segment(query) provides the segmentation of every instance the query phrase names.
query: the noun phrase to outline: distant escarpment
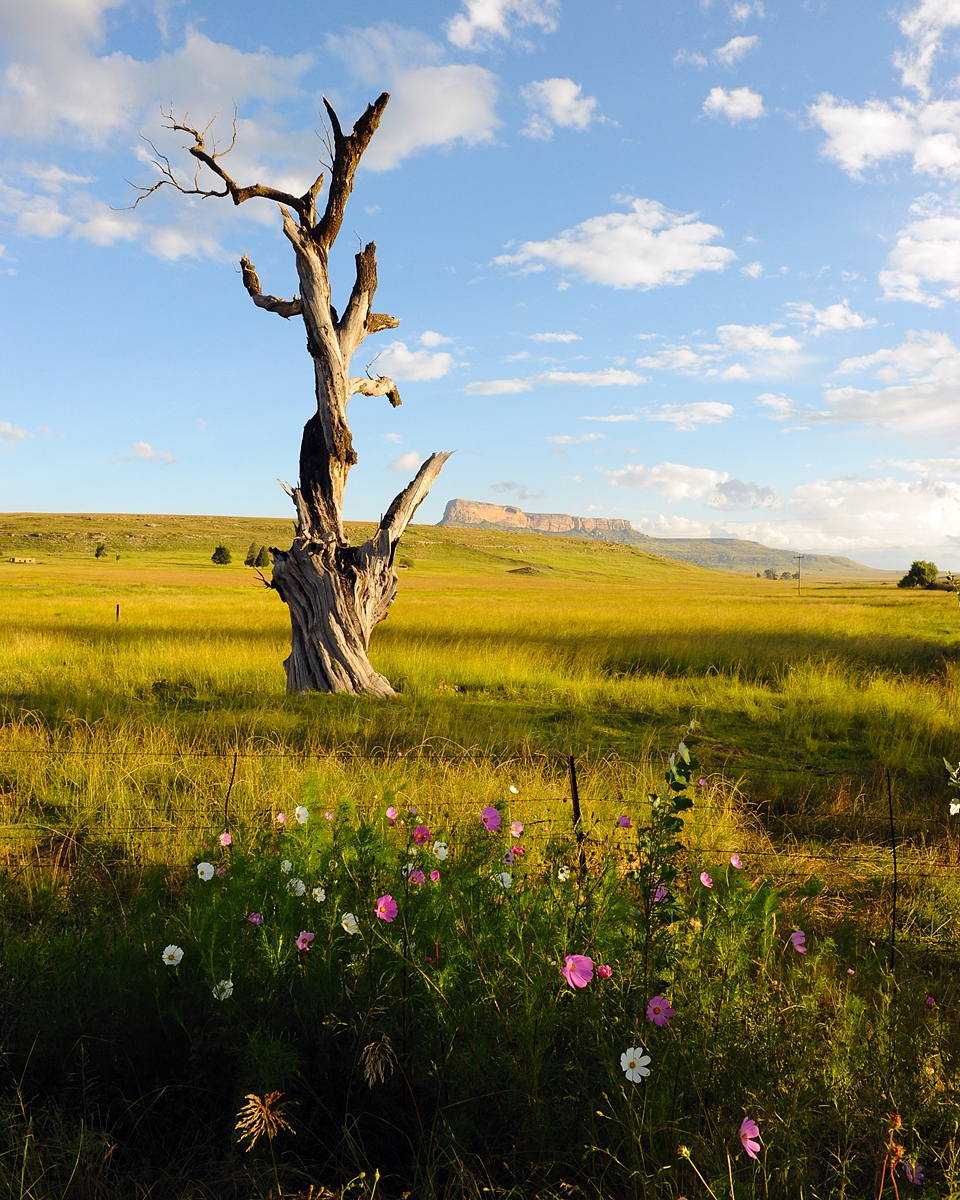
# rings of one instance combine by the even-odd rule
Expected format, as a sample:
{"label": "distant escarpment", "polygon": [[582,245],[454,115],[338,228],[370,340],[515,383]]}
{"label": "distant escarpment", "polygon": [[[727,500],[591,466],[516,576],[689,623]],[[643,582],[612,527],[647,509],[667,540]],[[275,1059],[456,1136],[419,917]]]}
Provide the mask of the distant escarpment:
{"label": "distant escarpment", "polygon": [[[708,568],[752,574],[775,572],[779,575],[791,574],[797,569],[796,552],[791,549],[776,549],[751,540],[732,538],[661,538],[649,536],[634,529],[628,520],[571,516],[566,514],[527,513],[516,507],[453,498],[447,504],[440,526],[523,531],[588,538],[624,543],[662,557],[679,559]],[[840,556],[803,554],[802,573],[840,577],[894,577],[900,573],[874,569]]]}

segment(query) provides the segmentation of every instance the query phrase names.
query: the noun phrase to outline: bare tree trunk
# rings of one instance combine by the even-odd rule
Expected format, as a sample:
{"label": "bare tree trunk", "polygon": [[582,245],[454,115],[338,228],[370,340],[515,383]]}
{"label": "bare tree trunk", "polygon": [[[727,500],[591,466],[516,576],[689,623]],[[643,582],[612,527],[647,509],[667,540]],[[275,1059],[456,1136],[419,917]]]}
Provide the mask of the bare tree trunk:
{"label": "bare tree trunk", "polygon": [[394,564],[397,543],[450,453],[433,454],[391,505],[371,540],[352,548],[341,518],[348,471],[356,462],[346,411],[351,395],[386,396],[395,407],[401,401],[393,379],[349,376],[351,358],[367,334],[398,327],[400,320],[370,309],[377,285],[375,245],[371,242],[356,255],[356,280],[342,318],[332,306],[327,257],[338,234],[358,163],[375,131],[389,97],[385,92],[365,111],[349,135],[344,135],[333,108],[324,100],[333,135],[330,190],[323,215],[318,220],[315,203],[323,183],[322,174],[301,198],[260,185],[241,188],[226,174],[219,160],[233,148],[206,150],[207,129],[200,130],[167,114],[168,127],[188,133],[195,140],[188,152],[223,183],[223,190],[186,185],[177,179],[167,158],[156,154],[161,178],[145,195],[168,183],[187,194],[231,197],[236,205],[258,196],[280,204],[284,232],[294,250],[301,292],[290,301],[263,294],[255,268],[245,255],[241,262],[244,286],[257,306],[287,319],[301,315],[306,328],[307,349],[314,361],[317,411],[305,424],[300,453],[300,481],[290,492],[298,514],[296,535],[290,550],[270,549],[274,564],[271,584],[291,610],[292,652],[285,662],[288,692],[316,690],[383,697],[394,694],[388,680],[374,669],[368,658],[369,637],[396,597],[398,579]]}

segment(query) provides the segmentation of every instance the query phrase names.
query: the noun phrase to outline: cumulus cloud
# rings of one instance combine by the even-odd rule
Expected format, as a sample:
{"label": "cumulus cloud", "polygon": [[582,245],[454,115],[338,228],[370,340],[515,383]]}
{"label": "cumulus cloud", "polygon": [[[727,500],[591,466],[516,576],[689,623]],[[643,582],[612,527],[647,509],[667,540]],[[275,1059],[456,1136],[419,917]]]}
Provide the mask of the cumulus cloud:
{"label": "cumulus cloud", "polygon": [[649,420],[672,423],[678,431],[693,431],[701,424],[716,424],[733,414],[735,408],[728,404],[709,401],[707,402],[694,402],[683,405],[665,405],[658,412],[647,415]]}
{"label": "cumulus cloud", "polygon": [[751,16],[755,16],[762,20],[765,15],[764,4],[759,0],[738,0],[729,6],[729,12],[732,20],[742,23],[748,20]]}
{"label": "cumulus cloud", "polygon": [[143,462],[154,462],[169,465],[179,462],[169,451],[156,451],[144,440],[133,444],[131,448],[136,460]]}
{"label": "cumulus cloud", "polygon": [[551,33],[557,28],[558,0],[463,0],[463,10],[448,21],[446,30],[449,40],[461,49],[489,46],[497,39],[508,40],[517,28],[533,25],[538,27],[545,33]]}
{"label": "cumulus cloud", "polygon": [[555,77],[541,81],[535,81],[521,88],[521,94],[530,110],[530,115],[521,130],[522,134],[535,139],[548,140],[552,138],[555,127],[571,128],[581,131],[586,130],[592,122],[598,119],[596,98],[582,96],[582,86],[569,78]]}
{"label": "cumulus cloud", "polygon": [[400,456],[392,461],[388,464],[389,468],[398,471],[417,471],[423,462],[418,452],[414,451],[410,451],[405,454]]}
{"label": "cumulus cloud", "polygon": [[619,469],[603,473],[609,483],[614,486],[655,491],[673,501],[691,498],[696,499],[713,492],[719,484],[725,483],[729,477],[727,473],[718,472],[711,469],[694,467],[667,461],[647,469],[643,464],[626,466]]}
{"label": "cumulus cloud", "polygon": [[581,336],[571,332],[544,332],[529,335],[530,339],[540,342],[547,343],[566,343],[583,340]]}
{"label": "cumulus cloud", "polygon": [[[886,269],[880,272],[879,278],[886,298],[910,301],[936,308],[942,306],[944,297],[955,300],[960,299],[960,215],[955,211],[944,211],[938,197],[924,197],[911,207],[911,212],[920,218],[911,222],[898,233],[896,244],[889,254]],[[938,289],[929,291],[929,284]]]}
{"label": "cumulus cloud", "polygon": [[865,328],[876,324],[875,318],[866,318],[851,309],[847,299],[819,310],[810,302],[790,302],[786,307],[792,318],[802,325],[811,335],[818,336],[826,332],[836,332],[851,329]]}
{"label": "cumulus cloud", "polygon": [[[736,324],[718,326],[716,343],[666,345],[655,353],[637,358],[636,365],[657,370],[670,370],[683,374],[733,380],[761,377],[777,377],[791,374],[797,367],[801,345],[793,336],[777,334],[780,324],[747,326]],[[730,364],[731,357],[738,359]]]}
{"label": "cumulus cloud", "polygon": [[432,330],[426,330],[420,336],[421,345],[432,349],[442,344],[448,344],[453,340],[450,338]]}
{"label": "cumulus cloud", "polygon": [[738,479],[728,479],[716,485],[713,494],[706,497],[703,502],[707,507],[732,511],[741,511],[753,509],[774,509],[782,507],[780,499],[770,487],[762,486],[752,482],[747,483]]}
{"label": "cumulus cloud", "polygon": [[580,435],[559,435],[549,436],[545,439],[549,442],[562,445],[569,445],[598,440],[605,440],[605,435],[597,433],[588,433]]}
{"label": "cumulus cloud", "polygon": [[454,365],[453,356],[447,352],[432,353],[426,349],[410,351],[404,341],[394,341],[387,345],[376,360],[375,368],[378,372],[399,381],[427,381],[439,379],[448,374]]}
{"label": "cumulus cloud", "polygon": [[708,60],[704,55],[697,52],[690,52],[685,49],[681,49],[675,55],[673,61],[675,65],[682,64],[689,64],[701,69],[708,65]]}
{"label": "cumulus cloud", "polygon": [[34,436],[27,431],[14,425],[10,421],[2,420],[0,423],[0,444],[5,450],[12,451],[18,442]]}
{"label": "cumulus cloud", "polygon": [[560,370],[547,371],[523,378],[512,378],[470,383],[463,390],[468,394],[509,394],[529,391],[538,386],[569,385],[588,387],[629,386],[638,385],[644,382],[644,377],[628,370],[606,368],[597,371],[575,372]]}
{"label": "cumulus cloud", "polygon": [[762,263],[757,260],[746,265],[740,269],[740,273],[754,279],[762,277],[764,269]]}
{"label": "cumulus cloud", "polygon": [[750,51],[759,47],[760,39],[757,35],[746,36],[740,35],[732,38],[724,45],[715,49],[712,55],[715,61],[726,67],[731,68],[745,56]]}
{"label": "cumulus cloud", "polygon": [[709,244],[724,235],[720,227],[696,220],[697,214],[673,214],[657,201],[623,197],[631,211],[593,217],[551,239],[523,243],[517,252],[499,256],[495,261],[502,265],[542,269],[545,264],[572,272],[589,281],[623,289],[638,288],[645,290],[659,286],[684,284],[700,271],[721,271],[737,256],[730,248]]}
{"label": "cumulus cloud", "polygon": [[745,120],[758,119],[766,115],[761,95],[752,91],[747,87],[736,88],[729,91],[717,85],[711,89],[702,106],[703,114],[713,118],[726,117],[732,124]]}

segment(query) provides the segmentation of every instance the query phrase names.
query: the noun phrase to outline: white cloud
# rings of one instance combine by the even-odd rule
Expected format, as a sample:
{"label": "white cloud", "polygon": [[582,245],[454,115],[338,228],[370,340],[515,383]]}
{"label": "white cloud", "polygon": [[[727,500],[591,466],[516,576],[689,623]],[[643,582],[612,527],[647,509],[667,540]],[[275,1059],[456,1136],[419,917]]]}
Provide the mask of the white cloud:
{"label": "white cloud", "polygon": [[923,96],[929,95],[929,77],[935,58],[942,49],[942,34],[948,29],[960,26],[960,4],[955,0],[922,0],[916,8],[902,17],[900,23],[901,32],[914,44],[910,50],[899,52],[895,57],[895,63],[901,69],[903,85],[914,88]]}
{"label": "white cloud", "polygon": [[736,88],[729,91],[717,85],[711,89],[702,106],[702,110],[705,115],[715,118],[725,116],[733,123],[761,118],[766,114],[761,95],[752,91],[747,87]]}
{"label": "white cloud", "polygon": [[735,412],[732,405],[709,401],[707,402],[694,402],[683,405],[666,405],[657,412],[648,415],[649,420],[672,423],[678,431],[693,431],[701,424],[711,424],[718,423]]}
{"label": "white cloud", "polygon": [[571,332],[547,332],[528,335],[531,339],[539,342],[548,343],[567,343],[582,340],[581,336]]}
{"label": "white cloud", "polygon": [[[943,297],[960,300],[960,215],[943,211],[938,198],[925,197],[911,207],[911,211],[922,218],[910,223],[898,233],[896,245],[890,252],[886,269],[880,272],[879,278],[886,298],[918,302],[935,308],[943,305]],[[924,284],[940,285],[940,292],[925,290]]]}
{"label": "white cloud", "polygon": [[538,386],[570,385],[587,387],[630,386],[642,384],[645,378],[631,371],[613,368],[606,368],[597,371],[573,372],[562,370],[545,371],[525,378],[514,378],[470,383],[463,390],[469,394],[508,394],[528,391]]}
{"label": "white cloud", "polygon": [[453,44],[463,49],[489,45],[497,38],[508,40],[515,28],[532,25],[538,26],[545,33],[553,32],[557,26],[556,17],[559,11],[559,0],[464,0],[463,11],[451,18],[446,27],[447,36]]}
{"label": "white cloud", "polygon": [[2,420],[0,423],[0,442],[5,450],[12,451],[15,447],[17,442],[34,436],[25,430],[14,425],[8,421]]}
{"label": "white cloud", "polygon": [[836,332],[851,329],[865,328],[876,324],[875,318],[865,318],[850,308],[848,300],[844,299],[842,302],[818,309],[810,302],[791,302],[785,306],[794,319],[804,326],[806,330],[814,336],[818,336],[826,332]]}
{"label": "white cloud", "polygon": [[715,61],[728,68],[732,67],[750,51],[758,47],[761,39],[755,35],[748,36],[740,35],[732,38],[724,45],[715,49],[712,55]]}
{"label": "white cloud", "polygon": [[730,248],[708,244],[724,234],[717,226],[696,220],[697,213],[683,215],[670,212],[657,201],[629,198],[630,211],[593,217],[549,240],[524,242],[517,253],[499,256],[495,261],[500,264],[542,268],[543,263],[574,272],[589,281],[620,288],[650,288],[685,283],[700,271],[722,271],[736,256]]}
{"label": "white cloud", "polygon": [[384,439],[395,444],[399,444],[402,440],[401,435],[394,432],[388,432],[383,434]]}
{"label": "white cloud", "polygon": [[582,86],[569,78],[556,77],[540,81],[535,81],[521,88],[521,94],[530,110],[530,115],[520,132],[526,136],[537,139],[548,140],[552,138],[554,127],[564,127],[584,131],[594,121],[598,119],[596,97],[582,97]]}
{"label": "white cloud", "polygon": [[[687,344],[665,346],[654,354],[641,357],[635,361],[638,366],[661,370],[672,370],[682,374],[734,380],[755,377],[778,377],[791,374],[797,367],[801,345],[794,337],[774,333],[782,327],[776,324],[748,326],[730,324],[717,327],[718,342],[701,344],[695,347]],[[732,357],[741,355],[747,358],[749,366],[737,361],[724,367],[723,363]]]}
{"label": "white cloud", "polygon": [[740,269],[740,273],[754,279],[760,278],[763,274],[764,269],[762,263],[757,260],[746,265]]}
{"label": "white cloud", "polygon": [[589,433],[576,436],[572,435],[560,435],[548,436],[546,440],[552,443],[566,445],[576,444],[598,440],[605,440],[605,435],[597,433]]}
{"label": "white cloud", "polygon": [[418,470],[422,462],[420,455],[415,451],[411,451],[388,463],[389,468],[398,471],[414,471]]}
{"label": "white cloud", "polygon": [[447,375],[454,365],[453,356],[447,352],[431,353],[426,349],[410,351],[404,341],[394,341],[387,345],[375,361],[374,369],[378,372],[399,381],[426,381],[439,379]]}
{"label": "white cloud", "polygon": [[420,336],[420,344],[431,349],[442,344],[449,344],[452,339],[432,330],[425,330]]}
{"label": "white cloud", "polygon": [[717,332],[721,342],[728,352],[743,352],[749,354],[764,354],[772,352],[778,354],[793,354],[801,349],[801,344],[789,335],[776,335],[773,331],[781,327],[777,325],[758,325],[746,326],[737,324],[719,325]]}
{"label": "white cloud", "polygon": [[729,478],[728,474],[708,469],[667,462],[648,468],[641,465],[630,465],[616,470],[604,472],[606,479],[614,486],[653,490],[674,501],[702,497],[712,492]]}
{"label": "white cloud", "polygon": [[614,423],[635,421],[639,419],[638,414],[633,413],[629,414],[617,414],[598,416],[584,416],[579,419],[583,420]]}
{"label": "white cloud", "polygon": [[168,451],[155,451],[147,442],[141,441],[133,444],[131,448],[136,460],[144,462],[156,462],[171,465],[177,463],[177,459]]}
{"label": "white cloud", "polygon": [[675,65],[684,64],[689,64],[701,69],[708,65],[708,59],[703,55],[697,52],[689,52],[684,49],[680,49],[675,55],[673,61]]}
{"label": "white cloud", "polygon": [[741,1],[730,4],[729,9],[730,16],[732,20],[743,23],[753,14],[762,20],[765,14],[764,4],[759,0],[740,0]]}

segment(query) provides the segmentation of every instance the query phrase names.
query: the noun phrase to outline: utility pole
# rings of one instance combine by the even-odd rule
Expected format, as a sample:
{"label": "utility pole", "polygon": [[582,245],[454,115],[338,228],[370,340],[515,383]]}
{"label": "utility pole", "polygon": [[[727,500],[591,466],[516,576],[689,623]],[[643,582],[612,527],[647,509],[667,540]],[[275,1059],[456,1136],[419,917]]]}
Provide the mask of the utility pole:
{"label": "utility pole", "polygon": [[802,597],[801,584],[802,560],[805,555],[801,554],[798,554],[793,556],[798,562],[798,570],[797,574],[798,584],[798,597]]}

